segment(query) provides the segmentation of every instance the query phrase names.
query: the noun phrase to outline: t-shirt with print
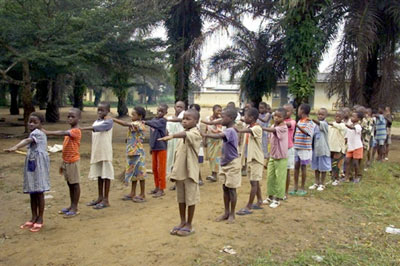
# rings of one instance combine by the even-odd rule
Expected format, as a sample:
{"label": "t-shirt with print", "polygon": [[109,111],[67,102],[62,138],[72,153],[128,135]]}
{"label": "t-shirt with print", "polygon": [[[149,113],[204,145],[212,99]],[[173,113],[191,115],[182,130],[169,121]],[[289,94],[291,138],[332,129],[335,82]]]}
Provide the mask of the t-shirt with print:
{"label": "t-shirt with print", "polygon": [[80,153],[79,153],[81,137],[81,130],[78,128],[73,128],[69,130],[68,129],[69,135],[65,136],[64,138],[62,154],[62,158],[64,162],[68,163],[72,163],[76,162],[81,159],[80,158]]}
{"label": "t-shirt with print", "polygon": [[252,125],[251,124],[248,128],[253,132],[251,133],[245,133],[244,139],[245,143],[243,146],[242,151],[242,165],[245,165],[246,161],[250,163],[253,159],[254,160],[262,164],[264,163],[264,156],[262,146],[262,131],[263,131],[260,125],[256,124]]}
{"label": "t-shirt with print", "polygon": [[238,135],[235,129],[233,128],[228,128],[224,130],[224,134],[222,150],[221,162],[221,166],[224,166],[228,164],[235,159],[238,158]]}
{"label": "t-shirt with print", "polygon": [[294,142],[293,139],[296,127],[296,121],[290,118],[286,119],[283,121],[287,124],[288,123],[292,126],[288,127],[288,149],[292,148],[294,146]]}
{"label": "t-shirt with print", "polygon": [[285,123],[285,125],[281,126],[274,126],[274,127],[276,131],[272,133],[270,133],[270,142],[271,148],[270,153],[270,157],[274,159],[280,159],[287,158],[288,150],[288,128]]}
{"label": "t-shirt with print", "polygon": [[341,122],[343,123],[332,122],[332,124],[329,129],[329,135],[328,133],[329,138],[328,140],[331,153],[332,152],[339,152],[344,154],[346,150],[345,136],[347,131],[347,127],[346,127],[345,123]]}
{"label": "t-shirt with print", "polygon": [[355,124],[354,127],[354,129],[347,129],[347,131],[346,135],[348,147],[348,151],[353,151],[357,149],[362,148],[363,146],[361,138],[362,129],[360,125],[359,124]]}
{"label": "t-shirt with print", "polygon": [[312,150],[312,143],[314,128],[314,124],[310,119],[306,118],[307,119],[302,119],[297,123],[298,127],[302,128],[307,134],[304,134],[300,129],[296,127],[295,135],[294,140],[294,148],[297,149],[308,150]]}
{"label": "t-shirt with print", "polygon": [[330,149],[328,140],[329,138],[328,133],[329,135],[329,126],[325,119],[324,121],[320,121],[319,127],[318,125],[315,126],[319,128],[319,136],[320,137],[315,140],[315,144],[313,152],[314,152],[315,156],[330,156]]}

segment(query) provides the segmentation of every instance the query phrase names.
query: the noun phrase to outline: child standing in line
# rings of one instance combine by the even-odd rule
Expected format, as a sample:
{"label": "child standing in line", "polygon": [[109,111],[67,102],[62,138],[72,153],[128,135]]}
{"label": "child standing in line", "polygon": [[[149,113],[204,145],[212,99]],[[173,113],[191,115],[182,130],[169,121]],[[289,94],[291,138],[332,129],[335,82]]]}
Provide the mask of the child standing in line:
{"label": "child standing in line", "polygon": [[[132,122],[128,122],[114,118],[113,117],[113,121],[122,126],[128,127],[126,143],[127,143],[126,149],[127,159],[127,163],[125,173],[125,183],[127,184],[132,183],[131,191],[130,194],[124,196],[122,200],[131,200],[137,203],[141,203],[145,202],[145,180],[147,176],[146,172],[145,161],[145,153],[143,145],[144,139],[145,125],[143,121],[146,115],[146,110],[142,107],[138,106],[133,108],[131,115]],[[139,196],[136,195],[137,180],[140,182],[140,192]]]}
{"label": "child standing in line", "polygon": [[[272,117],[271,112],[271,108],[267,103],[263,102],[261,102],[258,109],[259,111],[259,117],[257,121],[258,124],[263,128],[267,128],[270,126],[270,122]],[[269,135],[268,131],[263,130],[262,144],[265,162],[265,167],[267,167],[268,163],[269,156],[268,147],[268,143]]]}
{"label": "child standing in line", "polygon": [[394,118],[394,116],[391,111],[391,109],[388,105],[386,108],[385,106],[385,110],[384,114],[386,121],[387,136],[385,144],[385,150],[384,159],[387,160],[388,160],[389,152],[389,146],[390,146],[392,142],[391,137],[391,129]]}
{"label": "child standing in line", "polygon": [[368,122],[371,126],[370,136],[370,140],[369,144],[370,144],[367,156],[367,162],[366,164],[367,168],[370,167],[373,160],[373,152],[375,145],[375,118],[373,115],[372,109],[371,108],[367,108],[367,113],[366,117],[368,121]]}
{"label": "child standing in line", "polygon": [[336,113],[335,118],[335,122],[329,123],[330,127],[329,130],[328,141],[331,153],[332,167],[331,165],[332,171],[332,185],[335,186],[339,185],[339,177],[340,169],[344,156],[346,152],[346,148],[345,137],[347,129],[343,121],[343,112],[339,110]]}
{"label": "child standing in line", "polygon": [[383,161],[385,154],[385,142],[387,137],[386,120],[384,116],[384,109],[383,107],[379,107],[378,112],[378,114],[376,118],[376,135],[375,137],[377,146],[378,156],[378,161]]}
{"label": "child standing in line", "polygon": [[328,113],[327,108],[320,108],[318,112],[318,120],[313,120],[313,121],[319,129],[319,138],[315,139],[313,154],[312,159],[312,168],[315,172],[315,183],[308,189],[316,189],[319,191],[323,191],[325,188],[325,180],[327,172],[331,171],[331,162],[329,142],[328,143],[329,126],[326,120]]}
{"label": "child standing in line", "polygon": [[28,146],[24,169],[23,193],[30,194],[30,202],[32,215],[31,219],[20,226],[21,229],[30,228],[30,232],[39,232],[44,225],[43,218],[45,207],[45,203],[44,192],[50,190],[49,174],[50,162],[47,150],[47,138],[45,134],[41,129],[44,122],[44,118],[42,114],[33,112],[29,116],[28,125],[30,132],[29,137],[23,140],[11,148],[4,150],[7,152],[13,152],[25,146]]}
{"label": "child standing in line", "polygon": [[93,206],[94,209],[103,209],[110,206],[109,199],[109,193],[111,182],[114,178],[114,169],[112,163],[113,158],[112,141],[112,136],[113,120],[107,116],[110,111],[110,104],[106,102],[100,102],[97,109],[98,118],[91,127],[80,128],[83,130],[92,130],[92,144],[90,165],[89,180],[98,180],[98,198],[86,204],[89,206]]}
{"label": "child standing in line", "polygon": [[[308,193],[305,190],[306,175],[307,165],[311,164],[312,154],[312,143],[314,128],[314,124],[309,118],[310,109],[310,105],[306,104],[301,104],[299,107],[298,114],[300,119],[296,125],[295,138],[294,136],[295,159],[294,184],[294,190],[289,192],[290,195],[304,196]],[[298,189],[298,185],[300,170],[301,168],[301,189]]]}
{"label": "child standing in line", "polygon": [[207,138],[223,139],[221,166],[219,175],[223,183],[223,194],[225,210],[224,214],[217,218],[216,222],[225,221],[229,223],[233,223],[235,219],[235,209],[237,201],[237,194],[236,189],[241,186],[241,173],[240,175],[241,166],[238,151],[238,134],[234,128],[235,120],[237,116],[237,111],[231,108],[227,108],[222,113],[222,117],[221,124],[227,128],[222,133],[216,134],[213,133],[201,134]]}
{"label": "child standing in line", "polygon": [[[371,138],[372,125],[373,123],[372,119],[369,119],[367,110],[365,107],[361,106],[359,107],[358,107],[356,111],[358,112],[362,112],[364,117],[363,118],[360,122],[360,124],[362,128],[362,134],[363,152],[365,155],[369,154]],[[359,178],[363,177],[362,176],[362,171],[360,170],[364,169],[364,171],[367,171],[368,163],[367,165],[368,156],[363,156],[363,158],[360,163],[360,169],[359,174],[360,174]]]}
{"label": "child standing in line", "polygon": [[355,177],[353,180],[354,183],[358,183],[360,181],[359,177],[360,165],[360,161],[363,157],[363,145],[361,137],[362,131],[359,121],[363,119],[363,112],[353,112],[351,119],[352,125],[346,125],[347,129],[346,137],[348,146],[346,156],[346,165],[348,166],[345,173],[346,175],[346,179],[349,180],[350,176],[351,167],[349,167],[352,163],[355,173]]}
{"label": "child standing in line", "polygon": [[[199,172],[198,155],[202,138],[200,133],[196,126],[199,120],[199,114],[196,110],[190,109],[185,112],[183,117],[182,124],[185,130],[181,132],[166,136],[164,138],[160,138],[159,141],[169,141],[173,139],[179,139],[178,145],[176,151],[176,156],[171,176],[171,181],[176,182],[177,198],[180,213],[181,223],[170,231],[170,235],[187,236],[193,234],[195,231],[192,225],[195,209],[195,205],[200,201],[199,178]],[[186,208],[187,210],[187,217],[186,214]]]}
{"label": "child standing in line", "polygon": [[268,180],[267,184],[268,192],[267,190],[268,197],[267,201],[271,201],[269,207],[276,208],[280,205],[280,201],[284,199],[285,195],[285,185],[287,176],[287,172],[288,138],[288,128],[284,120],[287,116],[286,110],[284,108],[280,108],[274,112],[274,123],[273,127],[269,128],[262,128],[270,133],[270,142],[271,146],[270,157],[268,165]]}
{"label": "child standing in line", "polygon": [[[286,200],[288,196],[288,191],[290,183],[290,171],[295,168],[294,146],[293,139],[296,126],[296,121],[291,118],[291,117],[293,113],[293,105],[289,103],[283,106],[286,112],[286,116],[284,121],[286,124],[288,128],[288,152],[287,157],[288,161],[287,168],[287,175],[285,192],[285,196],[282,200]],[[266,203],[265,201],[264,204],[268,204],[268,198]]]}
{"label": "child standing in line", "polygon": [[[256,123],[259,116],[258,109],[251,107],[245,113],[244,121],[249,126],[246,128],[241,130],[237,129],[239,133],[244,133],[244,143],[242,147],[242,166],[247,166],[247,173],[250,179],[251,189],[248,202],[246,206],[238,211],[236,214],[241,215],[247,215],[252,213],[251,209],[262,209],[261,205],[263,201],[262,196],[260,185],[260,181],[262,181],[263,170],[264,166],[264,156],[262,148],[262,130],[261,126]],[[257,195],[257,204],[253,204],[254,200]]]}
{"label": "child standing in line", "polygon": [[[203,139],[200,147],[199,154],[199,159],[198,161],[201,166],[204,162],[204,149],[203,147],[205,142],[206,142],[204,138]],[[193,109],[200,113],[201,109],[200,105],[196,104],[191,104],[189,107],[189,109]],[[203,186],[204,184],[201,174],[201,169],[199,172],[199,186]],[[202,133],[201,126],[200,120],[197,125],[198,130]],[[201,119],[202,118],[198,119],[201,120]]]}
{"label": "child standing in line", "polygon": [[165,104],[161,104],[157,109],[156,117],[149,121],[145,121],[145,125],[149,126],[151,128],[150,133],[150,146],[152,158],[152,169],[154,177],[155,188],[150,193],[155,198],[161,197],[165,195],[164,191],[166,187],[166,175],[167,149],[167,143],[162,141],[158,141],[158,139],[167,136],[166,127],[167,121],[164,117],[168,111],[168,106]]}
{"label": "child standing in line", "polygon": [[78,204],[80,196],[80,153],[79,153],[81,138],[81,131],[78,124],[81,117],[81,113],[80,109],[76,108],[71,108],[68,113],[68,122],[72,128],[70,130],[62,131],[47,131],[43,129],[43,131],[46,135],[61,136],[65,136],[64,139],[62,153],[62,157],[63,161],[60,167],[60,174],[63,174],[67,183],[68,184],[71,202],[70,206],[59,211],[59,214],[63,214],[65,218],[69,218],[74,217],[79,214],[78,209]]}
{"label": "child standing in line", "polygon": [[[220,165],[221,154],[222,144],[222,140],[220,139],[209,138],[206,140],[207,154],[207,158],[208,158],[211,171],[211,176],[208,176],[206,179],[212,182],[217,182],[217,175],[219,171]],[[219,105],[213,105],[213,114],[206,119],[211,122],[216,120],[220,121],[221,117],[222,107]],[[208,125],[206,132],[213,134],[218,134],[222,132],[222,124],[217,124],[215,125]]]}

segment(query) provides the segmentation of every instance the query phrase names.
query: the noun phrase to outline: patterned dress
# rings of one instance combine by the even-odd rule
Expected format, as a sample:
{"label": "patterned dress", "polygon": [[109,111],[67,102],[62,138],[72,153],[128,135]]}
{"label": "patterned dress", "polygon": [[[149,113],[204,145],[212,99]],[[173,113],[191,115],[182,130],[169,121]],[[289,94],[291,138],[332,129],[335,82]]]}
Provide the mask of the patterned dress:
{"label": "patterned dress", "polygon": [[129,128],[127,134],[127,145],[126,149],[127,157],[127,162],[125,174],[125,182],[129,182],[134,181],[143,180],[146,178],[145,155],[144,147],[143,146],[144,138],[145,124],[141,121],[132,122],[133,129]]}
{"label": "patterned dress", "polygon": [[[222,146],[223,142],[222,139],[219,139],[207,138],[207,156],[210,166],[210,170],[213,172],[218,173],[220,168],[220,163],[222,152]],[[211,126],[207,126],[207,131],[213,134],[217,134],[222,132],[224,130],[223,129],[222,125],[213,125]],[[211,117],[207,117],[207,121],[212,121]]]}
{"label": "patterned dress", "polygon": [[41,193],[50,190],[49,174],[50,162],[49,157],[47,151],[47,137],[40,129],[36,129],[30,133],[29,138],[34,141],[29,145],[25,162],[24,173],[24,177],[23,192],[32,194],[35,193]]}

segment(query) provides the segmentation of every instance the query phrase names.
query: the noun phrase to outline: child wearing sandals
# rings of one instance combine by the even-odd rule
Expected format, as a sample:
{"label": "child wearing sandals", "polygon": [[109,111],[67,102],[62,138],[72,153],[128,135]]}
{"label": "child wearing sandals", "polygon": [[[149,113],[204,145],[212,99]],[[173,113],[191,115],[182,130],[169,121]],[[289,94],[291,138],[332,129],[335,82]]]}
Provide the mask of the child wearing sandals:
{"label": "child wearing sandals", "polygon": [[318,120],[313,119],[314,124],[315,123],[319,133],[317,135],[314,142],[314,146],[312,158],[312,162],[311,166],[315,173],[315,183],[308,188],[312,190],[317,189],[317,191],[323,191],[325,188],[325,180],[327,172],[331,172],[331,162],[329,142],[328,143],[329,126],[326,120],[328,113],[327,108],[320,108],[317,115],[318,116]]}
{"label": "child wearing sandals", "polygon": [[81,138],[81,131],[78,124],[81,117],[81,111],[77,108],[71,108],[68,113],[68,122],[72,128],[70,130],[62,131],[47,131],[43,129],[46,135],[59,136],[64,136],[64,140],[63,144],[62,155],[63,162],[59,170],[60,174],[64,175],[66,181],[69,188],[71,203],[69,207],[63,209],[58,213],[64,215],[64,218],[69,218],[74,217],[79,214],[78,209],[78,204],[80,196],[80,153],[79,153]]}
{"label": "child wearing sandals", "polygon": [[343,163],[343,159],[346,152],[346,148],[345,137],[347,129],[345,124],[343,121],[343,111],[340,110],[336,112],[335,118],[335,122],[329,123],[330,127],[329,130],[328,141],[331,153],[332,169],[332,185],[335,186],[339,185],[340,181],[339,175],[341,166]]}
{"label": "child wearing sandals", "polygon": [[106,102],[100,102],[97,109],[98,118],[91,127],[85,127],[80,130],[92,130],[92,142],[90,166],[90,170],[88,176],[90,180],[98,180],[98,198],[86,204],[87,206],[91,206],[95,209],[103,209],[110,206],[109,199],[109,194],[111,182],[114,178],[114,169],[112,163],[113,158],[112,141],[113,120],[107,116],[110,111],[110,104]]}
{"label": "child wearing sandals", "polygon": [[350,165],[352,165],[355,173],[355,176],[353,180],[354,183],[359,183],[360,181],[359,175],[360,169],[360,162],[363,157],[363,145],[361,137],[362,135],[362,128],[359,123],[363,118],[363,112],[353,112],[351,118],[352,125],[346,125],[347,131],[346,135],[348,147],[346,155],[346,164],[347,166],[345,172],[346,180],[350,180],[350,173],[351,169]]}
{"label": "child wearing sandals", "polygon": [[171,235],[186,236],[193,234],[195,231],[192,226],[195,209],[196,204],[200,201],[199,178],[199,171],[198,156],[202,137],[196,125],[199,120],[199,113],[193,109],[189,109],[184,114],[182,124],[185,130],[159,139],[161,141],[169,141],[173,139],[179,139],[179,140],[176,150],[176,155],[171,176],[171,181],[176,183],[177,199],[181,221],[179,225],[174,227],[170,232]]}
{"label": "child wearing sandals", "polygon": [[[290,183],[290,171],[294,169],[295,167],[294,145],[294,144],[293,140],[296,127],[296,121],[291,118],[293,111],[293,105],[289,103],[283,106],[283,107],[286,111],[286,113],[285,122],[288,128],[288,153],[287,158],[288,158],[286,183],[285,194],[284,200],[286,200],[288,196],[288,192]],[[267,202],[262,202],[264,203],[268,203],[268,199]]]}
{"label": "child wearing sandals", "polygon": [[[201,166],[204,162],[204,148],[203,148],[205,141],[204,137],[200,147],[199,154],[199,159],[198,161]],[[196,104],[191,104],[189,107],[189,109],[193,109],[200,113],[201,109],[200,105]],[[201,170],[199,173],[199,185],[201,186],[205,185],[204,184],[201,174]],[[201,133],[201,121],[200,123],[201,117],[198,122],[197,127]]]}
{"label": "child wearing sandals", "polygon": [[223,194],[225,210],[224,214],[217,218],[216,222],[227,221],[227,223],[233,223],[235,219],[235,210],[237,199],[237,194],[236,189],[241,186],[241,165],[238,153],[238,134],[234,128],[235,120],[237,113],[235,109],[227,108],[222,113],[222,117],[221,124],[227,128],[223,132],[218,134],[212,133],[202,134],[202,136],[207,138],[222,139],[223,141],[221,163],[219,175],[221,180],[223,181]]}
{"label": "child wearing sandals", "polygon": [[[126,143],[127,143],[126,150],[127,159],[127,163],[125,173],[125,184],[132,183],[131,188],[130,194],[124,196],[122,200],[131,200],[137,203],[141,203],[145,202],[145,180],[146,176],[145,157],[145,153],[143,145],[144,139],[145,123],[141,120],[145,119],[146,112],[143,107],[138,106],[133,108],[131,115],[132,122],[128,122],[114,118],[113,117],[113,121],[122,126],[128,127]],[[138,180],[140,183],[140,193],[137,197],[136,190]]]}
{"label": "child wearing sandals", "polygon": [[49,174],[50,162],[47,150],[47,138],[44,132],[41,131],[44,118],[42,114],[38,113],[31,113],[28,121],[28,125],[30,132],[29,137],[23,140],[16,145],[4,151],[9,152],[13,152],[25,146],[28,146],[24,169],[24,173],[23,192],[30,195],[32,218],[19,227],[22,229],[29,228],[31,232],[39,232],[43,226],[43,217],[45,206],[44,192],[50,190]]}

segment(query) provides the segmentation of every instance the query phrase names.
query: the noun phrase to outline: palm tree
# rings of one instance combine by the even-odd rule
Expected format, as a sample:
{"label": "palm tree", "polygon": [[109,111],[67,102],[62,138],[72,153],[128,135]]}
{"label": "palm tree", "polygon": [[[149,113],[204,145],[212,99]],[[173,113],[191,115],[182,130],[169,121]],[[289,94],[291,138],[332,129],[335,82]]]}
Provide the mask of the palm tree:
{"label": "palm tree", "polygon": [[269,30],[263,30],[258,33],[243,29],[233,37],[233,45],[217,52],[210,60],[210,66],[211,74],[214,75],[223,70],[229,70],[230,74],[230,79],[233,80],[236,76],[241,75],[240,82],[240,86],[241,92],[245,94],[249,99],[257,105],[262,101],[262,96],[271,93],[276,86],[278,78],[284,78],[286,66],[286,61],[282,55],[284,50],[282,38],[276,33],[274,38]]}

